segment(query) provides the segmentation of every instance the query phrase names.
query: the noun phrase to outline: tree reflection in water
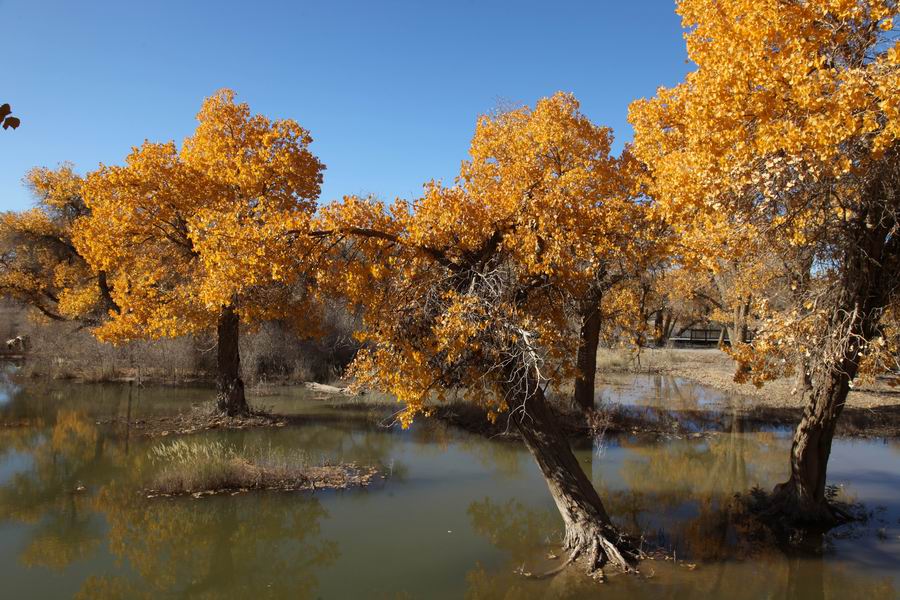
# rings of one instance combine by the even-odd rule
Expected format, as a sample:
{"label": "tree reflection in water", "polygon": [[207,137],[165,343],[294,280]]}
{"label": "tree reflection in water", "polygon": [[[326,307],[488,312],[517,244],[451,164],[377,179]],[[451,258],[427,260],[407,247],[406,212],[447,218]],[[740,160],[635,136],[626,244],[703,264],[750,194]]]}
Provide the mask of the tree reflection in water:
{"label": "tree reflection in water", "polygon": [[[406,586],[422,597],[437,574],[457,586],[463,571],[470,598],[597,598],[597,585],[573,568],[545,582],[526,579],[513,571],[542,572],[561,563],[549,558],[561,530],[555,511],[534,509],[545,497],[539,485],[531,496],[534,466],[518,445],[499,442],[424,423],[406,432],[388,432],[374,424],[336,411],[289,428],[197,434],[241,446],[267,444],[306,449],[312,460],[352,460],[394,471],[386,486],[405,492],[387,501],[376,488],[359,496],[364,502],[335,502],[330,495],[260,494],[193,499],[148,499],[137,493],[156,468],[147,458],[147,442],[122,424],[97,426],[110,415],[142,415],[165,408],[160,396],[129,399],[127,387],[74,387],[76,396],[24,391],[12,396],[0,415],[0,455],[4,468],[0,482],[0,524],[18,524],[4,547],[18,557],[8,572],[37,567],[21,579],[29,585],[44,578],[51,589],[86,598],[218,597],[311,597],[339,588],[364,594],[374,580],[385,594]],[[895,583],[877,578],[860,560],[840,562],[840,553],[857,551],[857,542],[820,541],[814,551],[785,555],[741,519],[740,506],[731,502],[733,495],[783,478],[785,438],[758,432],[740,433],[741,422],[733,417],[729,432],[664,441],[638,436],[622,436],[611,441],[607,455],[584,449],[577,455],[588,472],[592,461],[612,461],[617,469],[603,468],[604,479],[595,478],[620,526],[654,535],[651,543],[676,553],[681,562],[697,563],[696,571],[661,560],[644,562],[642,578],[615,578],[599,592],[605,596],[651,598],[735,597],[896,597]],[[449,487],[432,496],[433,487],[453,486],[453,498],[464,499],[470,530],[453,526],[453,552],[458,561],[404,578],[364,571],[396,560],[376,553],[387,546],[399,552],[422,551],[421,534],[436,519],[459,517],[459,507],[447,509]],[[419,515],[403,524],[409,531],[395,531],[383,523],[364,529],[373,513],[386,520],[397,514]],[[359,517],[352,527],[331,527],[351,510]],[[515,501],[492,500],[520,484]],[[458,474],[447,475],[442,469],[456,469],[462,461],[470,461]],[[498,551],[485,553],[479,537],[489,541]],[[348,570],[358,575],[358,582],[344,583]],[[838,556],[821,554],[832,544],[839,549]],[[54,578],[45,578],[42,569],[55,570]],[[325,507],[339,518],[329,521]],[[384,541],[396,532],[396,544]],[[485,490],[485,482],[499,483]]]}
{"label": "tree reflection in water", "polygon": [[50,430],[23,429],[4,430],[0,438],[0,455],[15,451],[31,458],[29,464],[0,485],[0,520],[33,524],[19,558],[25,566],[61,570],[96,553],[103,541],[126,568],[126,574],[111,577],[91,576],[83,583],[79,598],[146,598],[173,595],[214,598],[256,595],[299,598],[316,596],[317,571],[338,558],[337,543],[321,540],[320,523],[328,514],[315,497],[281,494],[204,499],[145,499],[138,491],[151,468],[145,451],[126,453],[124,441],[111,437],[82,412],[63,408],[57,410]]}
{"label": "tree reflection in water", "polygon": [[83,491],[93,482],[97,466],[103,466],[104,442],[95,425],[80,412],[68,409],[59,409],[51,430],[44,432],[28,429],[18,429],[19,436],[5,430],[0,440],[4,447],[0,454],[13,450],[27,454],[31,459],[30,468],[16,473],[0,487],[0,519],[35,524],[30,537],[19,558],[25,566],[41,566],[61,570],[76,559],[83,558],[94,552],[103,538],[102,522],[92,514],[89,497]]}
{"label": "tree reflection in water", "polygon": [[304,598],[315,597],[318,584],[316,572],[338,559],[337,543],[321,539],[320,521],[328,515],[316,498],[287,495],[267,495],[211,498],[200,501],[182,498],[146,501],[125,486],[106,489],[99,495],[97,505],[104,513],[110,525],[109,544],[114,554],[126,560],[138,577],[91,577],[83,585],[78,598],[154,598],[165,595],[211,598],[281,597]]}
{"label": "tree reflection in water", "polygon": [[823,563],[823,539],[818,540],[819,546],[788,554],[770,546],[740,559],[701,562],[694,570],[680,559],[677,566],[671,561],[645,561],[638,576],[616,575],[602,588],[577,569],[570,568],[547,580],[529,579],[520,574],[524,563],[535,572],[551,569],[559,563],[547,559],[548,545],[542,543],[549,523],[556,517],[552,512],[528,509],[517,503],[496,504],[486,499],[473,504],[469,511],[474,529],[509,556],[501,566],[488,569],[478,563],[467,575],[466,599],[545,599],[606,598],[650,599],[711,598],[747,599],[766,598],[801,598],[815,600],[830,598],[865,598],[875,600],[897,598],[897,590],[889,578],[874,578],[844,565]]}

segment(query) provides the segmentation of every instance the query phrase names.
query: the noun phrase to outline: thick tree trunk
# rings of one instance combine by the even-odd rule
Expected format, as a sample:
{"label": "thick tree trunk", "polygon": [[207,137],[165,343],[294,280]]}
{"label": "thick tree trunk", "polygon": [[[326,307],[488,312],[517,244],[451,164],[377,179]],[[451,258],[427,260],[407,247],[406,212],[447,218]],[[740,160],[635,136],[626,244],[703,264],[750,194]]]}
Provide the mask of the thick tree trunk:
{"label": "thick tree trunk", "polygon": [[837,521],[828,503],[825,495],[827,468],[834,432],[848,393],[850,379],[847,373],[833,368],[816,386],[804,410],[803,417],[794,434],[790,458],[791,475],[788,481],[775,487],[774,507],[779,515],[793,524],[830,526]]}
{"label": "thick tree trunk", "polygon": [[597,354],[601,325],[601,318],[598,301],[593,303],[582,310],[579,346],[576,359],[578,372],[575,381],[574,400],[579,407],[586,412],[592,411],[595,406],[595,385],[597,365]]}
{"label": "thick tree trunk", "polygon": [[216,403],[217,411],[230,417],[246,415],[250,413],[249,407],[246,401],[243,382],[240,376],[239,331],[239,317],[236,312],[233,305],[224,306],[218,320],[217,365],[217,385],[218,393]]}
{"label": "thick tree trunk", "polygon": [[671,337],[675,327],[676,323],[676,319],[674,314],[668,313],[665,320],[664,331],[663,336],[660,342],[659,346],[662,347],[666,345]]}
{"label": "thick tree trunk", "polygon": [[771,512],[785,521],[807,528],[830,527],[838,521],[825,496],[827,466],[837,421],[843,409],[852,381],[857,376],[862,351],[867,343],[875,338],[883,309],[896,282],[900,245],[882,223],[875,224],[861,224],[859,236],[845,254],[846,263],[840,279],[819,362],[813,369],[813,387],[793,439],[790,458],[791,474],[788,481],[775,487]]}
{"label": "thick tree trunk", "polygon": [[659,310],[655,314],[654,320],[653,345],[656,347],[664,347],[667,343],[672,334],[675,324],[675,318],[671,311],[664,308]]}
{"label": "thick tree trunk", "polygon": [[564,548],[571,553],[570,561],[579,558],[586,559],[589,572],[595,572],[608,563],[622,570],[629,571],[634,570],[639,554],[628,539],[624,537],[612,523],[597,492],[585,474],[560,430],[541,390],[537,388],[526,398],[519,397],[518,405],[513,408],[512,417],[528,448],[537,462],[565,524]]}

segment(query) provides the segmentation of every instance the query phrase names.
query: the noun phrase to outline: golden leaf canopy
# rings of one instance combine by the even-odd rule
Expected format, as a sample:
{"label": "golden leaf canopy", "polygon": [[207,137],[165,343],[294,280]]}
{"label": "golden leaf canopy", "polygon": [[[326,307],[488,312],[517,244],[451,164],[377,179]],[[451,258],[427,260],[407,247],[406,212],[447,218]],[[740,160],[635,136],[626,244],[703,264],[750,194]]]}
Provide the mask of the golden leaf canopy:
{"label": "golden leaf canopy", "polygon": [[[674,88],[660,88],[654,98],[633,102],[629,117],[635,129],[635,155],[653,168],[653,194],[676,224],[690,226],[726,209],[736,212],[733,221],[781,226],[783,240],[804,244],[809,239],[809,229],[823,226],[823,202],[828,212],[853,211],[851,179],[875,168],[888,149],[896,147],[900,126],[900,45],[892,39],[893,21],[900,9],[894,0],[732,0],[682,0],[677,4],[686,30],[688,55],[698,67]],[[810,207],[810,191],[828,184],[844,197],[840,205],[824,194],[815,194],[816,207]]]}
{"label": "golden leaf canopy", "polygon": [[10,212],[0,215],[0,235],[3,251],[0,261],[0,292],[28,304],[45,317],[56,320],[80,320],[94,323],[108,307],[101,277],[94,273],[73,245],[72,237],[77,222],[88,213],[81,195],[82,180],[68,163],[55,169],[34,168],[25,175],[25,182],[36,199],[36,207],[20,213]]}
{"label": "golden leaf canopy", "polygon": [[351,304],[364,306],[362,336],[368,347],[356,362],[355,372],[362,382],[395,393],[407,407],[400,419],[406,425],[418,411],[426,410],[429,397],[441,398],[450,391],[462,391],[495,414],[507,409],[504,391],[497,386],[508,370],[531,370],[527,378],[547,379],[571,369],[578,332],[573,330],[573,310],[602,268],[618,268],[647,254],[643,236],[651,208],[638,200],[638,170],[628,156],[618,160],[610,155],[611,130],[594,124],[581,113],[575,97],[561,93],[528,107],[479,118],[470,149],[470,158],[462,164],[455,186],[428,182],[422,196],[409,203],[399,199],[388,207],[373,199],[350,197],[323,209],[318,222],[320,233],[345,236],[346,266],[319,274],[317,283],[347,296]]}
{"label": "golden leaf canopy", "polygon": [[284,316],[297,299],[296,287],[304,272],[302,244],[320,191],[324,166],[310,151],[311,134],[292,120],[273,120],[252,113],[246,103],[237,103],[233,92],[224,89],[203,102],[195,132],[178,148],[175,143],[145,143],[128,154],[124,166],[103,166],[85,179],[84,194],[91,216],[80,221],[75,242],[94,268],[109,271],[114,296],[121,310],[96,332],[108,340],[179,335],[211,327],[223,306],[234,304],[245,321]]}
{"label": "golden leaf canopy", "polygon": [[[897,171],[900,140],[900,47],[894,27],[900,6],[895,0],[680,0],[677,8],[685,28],[688,56],[697,66],[679,86],[659,89],[655,97],[634,102],[628,116],[635,129],[634,154],[649,167],[648,187],[663,214],[680,234],[687,256],[715,271],[724,260],[738,261],[740,269],[774,259],[788,284],[790,301],[776,307],[778,298],[759,307],[763,317],[753,345],[735,349],[736,357],[751,368],[756,383],[790,369],[797,358],[816,356],[833,336],[835,302],[848,302],[833,296],[856,263],[847,259],[865,237],[881,244],[895,235],[900,211]],[[763,287],[753,279],[747,287]]]}

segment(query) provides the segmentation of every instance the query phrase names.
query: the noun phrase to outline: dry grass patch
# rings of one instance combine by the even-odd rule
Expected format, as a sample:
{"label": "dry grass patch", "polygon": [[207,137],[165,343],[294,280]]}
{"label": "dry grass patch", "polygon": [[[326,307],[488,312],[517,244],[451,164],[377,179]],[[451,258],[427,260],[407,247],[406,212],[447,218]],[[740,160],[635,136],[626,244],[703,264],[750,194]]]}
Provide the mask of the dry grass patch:
{"label": "dry grass patch", "polygon": [[275,448],[237,448],[219,441],[193,441],[179,439],[158,444],[150,449],[150,460],[158,467],[148,490],[148,496],[165,496],[190,494],[196,497],[217,493],[257,490],[279,490],[283,491],[325,489],[335,489],[368,485],[376,474],[375,468],[349,464],[312,466],[303,451]]}

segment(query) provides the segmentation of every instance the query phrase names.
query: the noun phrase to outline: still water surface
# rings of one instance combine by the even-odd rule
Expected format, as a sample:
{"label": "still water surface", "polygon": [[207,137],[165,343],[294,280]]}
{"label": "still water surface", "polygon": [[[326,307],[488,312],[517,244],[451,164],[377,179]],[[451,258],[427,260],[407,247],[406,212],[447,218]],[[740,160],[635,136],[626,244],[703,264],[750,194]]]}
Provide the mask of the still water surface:
{"label": "still water surface", "polygon": [[[562,524],[531,456],[516,442],[491,440],[424,421],[407,431],[382,427],[363,410],[340,408],[303,390],[285,389],[257,401],[279,411],[303,416],[296,425],[275,429],[203,433],[199,435],[239,445],[267,445],[304,449],[311,461],[353,461],[376,466],[388,477],[369,489],[318,493],[260,493],[204,498],[146,498],[138,491],[146,477],[150,442],[135,434],[123,422],[176,412],[210,397],[209,389],[145,388],[129,394],[129,386],[30,381],[17,385],[5,380],[0,387],[0,597],[5,598],[655,598],[897,598],[900,588],[900,446],[896,440],[837,440],[834,446],[829,477],[844,498],[862,501],[873,516],[867,524],[842,528],[810,544],[815,553],[785,553],[761,542],[729,517],[729,498],[757,486],[766,489],[785,478],[789,437],[785,431],[740,431],[693,437],[697,424],[686,424],[684,437],[662,440],[638,435],[611,437],[576,452],[619,524],[644,534],[648,544],[673,550],[680,563],[646,561],[640,577],[613,577],[599,588],[575,571],[544,582],[522,578],[516,571],[543,571],[559,562],[549,559]],[[685,410],[714,406],[722,399],[718,392],[674,379],[638,376],[610,380],[599,391],[605,402]],[[97,425],[118,416],[121,425]]]}

